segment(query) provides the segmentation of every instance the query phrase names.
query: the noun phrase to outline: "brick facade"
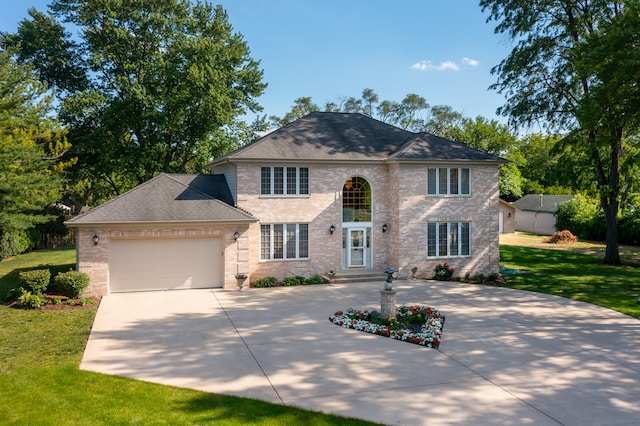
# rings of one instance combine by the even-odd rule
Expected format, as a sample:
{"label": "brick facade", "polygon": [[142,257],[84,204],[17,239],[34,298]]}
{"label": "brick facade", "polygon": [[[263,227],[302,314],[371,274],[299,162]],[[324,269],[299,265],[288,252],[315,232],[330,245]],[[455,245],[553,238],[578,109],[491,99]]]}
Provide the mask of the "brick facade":
{"label": "brick facade", "polygon": [[[262,224],[279,223],[309,223],[310,256],[308,260],[260,260],[260,223],[252,225],[247,232],[250,272],[252,279],[273,276],[279,279],[296,275],[309,276],[343,269],[342,226],[342,187],[349,177],[358,176],[366,179],[372,187],[373,220],[372,229],[373,256],[371,268],[377,270],[395,266],[404,274],[409,274],[412,267],[418,266],[418,276],[431,277],[433,269],[438,263],[447,262],[456,268],[456,275],[468,272],[472,274],[498,272],[499,266],[498,225],[498,165],[471,166],[471,195],[462,197],[447,196],[435,197],[426,195],[426,165],[389,163],[349,165],[295,164],[295,166],[309,167],[310,179],[310,196],[260,196],[260,166],[279,166],[279,164],[244,164],[237,165],[236,175],[238,191],[235,195],[239,207],[256,217]],[[471,222],[471,257],[426,259],[426,226],[429,221]],[[337,226],[333,236],[328,230],[331,225]],[[382,224],[387,224],[388,232],[382,233]]]}
{"label": "brick facade", "polygon": [[[310,196],[260,196],[260,166],[275,166],[279,164],[241,163],[235,169],[227,168],[226,173],[234,173],[237,191],[234,195],[239,208],[256,217],[260,222],[249,225],[159,225],[143,227],[132,226],[108,228],[80,227],[77,237],[78,269],[90,275],[91,283],[85,294],[102,295],[109,293],[109,247],[111,238],[144,239],[171,238],[219,237],[223,239],[224,255],[224,288],[236,289],[235,273],[248,273],[251,279],[273,276],[279,279],[295,275],[310,276],[344,269],[342,223],[342,189],[347,179],[356,176],[366,179],[372,188],[372,256],[371,269],[378,270],[395,267],[404,275],[408,275],[412,267],[418,267],[418,277],[431,278],[435,265],[446,261],[456,269],[456,275],[497,272],[499,268],[498,223],[498,165],[471,166],[471,196],[426,196],[426,164],[378,163],[357,165],[296,164],[310,169]],[[310,257],[304,260],[281,260],[261,261],[260,256],[260,225],[273,223],[309,223]],[[471,222],[471,257],[426,259],[426,226],[429,221]],[[93,244],[93,234],[101,237],[98,245]],[[331,225],[337,227],[333,235],[328,231]],[[382,233],[382,225],[387,224],[388,230]],[[240,236],[236,241],[233,234],[237,231]]]}

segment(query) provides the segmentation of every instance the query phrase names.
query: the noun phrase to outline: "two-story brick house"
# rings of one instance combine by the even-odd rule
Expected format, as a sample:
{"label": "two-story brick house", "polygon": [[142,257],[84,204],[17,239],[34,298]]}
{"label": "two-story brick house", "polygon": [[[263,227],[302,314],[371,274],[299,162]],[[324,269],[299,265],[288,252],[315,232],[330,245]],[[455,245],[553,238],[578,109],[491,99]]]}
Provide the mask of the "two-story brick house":
{"label": "two-story brick house", "polygon": [[436,264],[446,262],[456,268],[456,274],[497,272],[499,267],[498,226],[498,167],[503,159],[430,134],[409,132],[359,114],[331,113],[312,113],[208,164],[211,175],[162,175],[66,223],[78,229],[78,268],[91,276],[90,294],[102,294],[121,291],[209,287],[236,288],[235,273],[247,273],[251,279],[266,277],[307,276],[351,270],[380,271],[393,266],[407,275],[412,267],[418,267],[418,275],[430,277]]}

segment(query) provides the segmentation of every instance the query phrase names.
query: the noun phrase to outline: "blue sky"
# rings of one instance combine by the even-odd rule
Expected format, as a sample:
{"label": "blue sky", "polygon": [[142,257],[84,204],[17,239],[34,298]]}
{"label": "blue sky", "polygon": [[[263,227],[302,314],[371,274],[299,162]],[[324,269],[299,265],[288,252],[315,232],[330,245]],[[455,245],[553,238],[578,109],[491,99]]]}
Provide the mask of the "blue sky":
{"label": "blue sky", "polygon": [[[297,97],[310,96],[319,105],[351,96],[359,97],[364,88],[372,88],[381,99],[401,101],[407,93],[415,93],[425,98],[430,105],[448,105],[468,116],[480,115],[506,121],[496,116],[495,111],[503,102],[503,96],[487,89],[496,80],[489,71],[509,53],[510,45],[493,32],[494,24],[488,24],[476,0],[403,0],[392,2],[382,0],[232,0],[219,2],[227,11],[234,30],[242,34],[250,47],[252,57],[260,61],[268,87],[259,101],[267,115],[285,115]],[[22,0],[4,4],[0,16],[0,31],[15,31],[19,21],[25,18],[30,7],[45,10],[49,0]]]}

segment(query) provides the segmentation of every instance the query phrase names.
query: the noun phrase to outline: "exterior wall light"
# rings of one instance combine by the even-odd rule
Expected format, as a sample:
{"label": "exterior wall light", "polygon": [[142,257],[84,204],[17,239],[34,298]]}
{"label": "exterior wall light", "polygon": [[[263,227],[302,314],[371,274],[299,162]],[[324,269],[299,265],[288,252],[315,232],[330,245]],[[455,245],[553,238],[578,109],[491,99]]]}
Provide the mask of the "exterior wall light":
{"label": "exterior wall light", "polygon": [[240,237],[240,233],[237,231],[235,231],[233,235],[234,239],[234,241],[238,241],[236,240]]}
{"label": "exterior wall light", "polygon": [[94,234],[94,236],[92,238],[93,241],[95,246],[97,246],[99,242],[100,238],[97,234]]}
{"label": "exterior wall light", "polygon": [[332,224],[329,228],[329,230],[331,235],[335,232],[336,228],[336,226]]}
{"label": "exterior wall light", "polygon": [[384,233],[388,230],[388,226],[386,223],[382,225],[382,232]]}

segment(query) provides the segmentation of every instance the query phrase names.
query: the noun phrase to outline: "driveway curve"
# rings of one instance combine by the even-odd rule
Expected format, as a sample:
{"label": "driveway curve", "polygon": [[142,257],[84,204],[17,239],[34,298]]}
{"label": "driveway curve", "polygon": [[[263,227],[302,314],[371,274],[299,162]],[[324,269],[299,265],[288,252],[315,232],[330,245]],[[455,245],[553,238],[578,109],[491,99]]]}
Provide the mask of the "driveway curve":
{"label": "driveway curve", "polygon": [[503,288],[446,282],[396,281],[398,304],[421,304],[439,309],[447,318],[439,351],[339,327],[328,322],[329,314],[349,307],[380,310],[380,282],[256,289],[241,292],[215,289],[116,294],[103,297],[81,364],[81,369],[217,393],[248,397],[395,425],[445,424],[636,425],[640,416],[640,321],[609,309],[558,297]]}

